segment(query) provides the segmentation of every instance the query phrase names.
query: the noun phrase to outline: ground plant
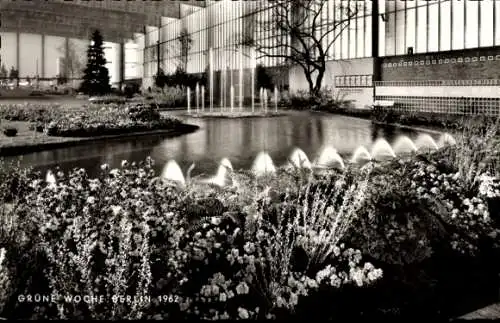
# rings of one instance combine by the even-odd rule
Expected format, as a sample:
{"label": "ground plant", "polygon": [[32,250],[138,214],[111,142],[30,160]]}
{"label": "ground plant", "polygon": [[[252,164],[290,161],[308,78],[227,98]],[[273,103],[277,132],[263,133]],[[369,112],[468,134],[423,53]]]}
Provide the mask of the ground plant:
{"label": "ground plant", "polygon": [[[453,146],[430,153],[403,156],[393,160],[367,163],[363,167],[352,165],[343,170],[317,173],[299,169],[280,168],[273,176],[257,177],[246,171],[232,172],[230,184],[224,187],[202,184],[193,179],[183,188],[154,174],[154,160],[149,158],[139,163],[124,162],[115,170],[104,164],[97,178],[90,178],[84,168],[67,173],[54,169],[54,180],[47,181],[44,175],[15,165],[0,164],[0,317],[34,319],[178,319],[191,318],[214,319],[283,319],[306,318],[313,312],[322,318],[359,317],[403,318],[418,317],[452,318],[493,299],[498,287],[494,280],[499,269],[493,260],[498,257],[500,182],[496,154],[480,153],[487,150],[499,151],[494,123],[487,132],[469,132]],[[158,117],[154,110],[138,108],[120,111],[131,120],[150,120]],[[99,111],[88,119],[99,118]]]}

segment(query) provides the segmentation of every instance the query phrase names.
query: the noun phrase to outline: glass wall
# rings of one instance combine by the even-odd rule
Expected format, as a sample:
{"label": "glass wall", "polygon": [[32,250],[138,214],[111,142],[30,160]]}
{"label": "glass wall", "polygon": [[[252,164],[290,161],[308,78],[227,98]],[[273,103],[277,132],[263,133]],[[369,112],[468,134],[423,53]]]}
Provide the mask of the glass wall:
{"label": "glass wall", "polygon": [[387,22],[381,23],[381,29],[385,34],[385,56],[407,54],[408,47],[413,47],[414,53],[422,53],[464,49],[469,48],[487,47],[500,45],[499,26],[497,22],[500,12],[498,8],[500,4],[495,0],[486,0],[482,1],[472,0],[417,0],[413,1],[385,1],[385,14]]}

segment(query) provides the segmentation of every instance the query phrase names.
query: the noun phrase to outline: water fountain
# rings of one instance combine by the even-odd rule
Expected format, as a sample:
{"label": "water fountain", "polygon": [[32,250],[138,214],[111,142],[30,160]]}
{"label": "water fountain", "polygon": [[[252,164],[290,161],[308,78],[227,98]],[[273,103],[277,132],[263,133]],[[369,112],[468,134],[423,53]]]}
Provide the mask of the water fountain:
{"label": "water fountain", "polygon": [[355,150],[351,159],[351,163],[358,163],[362,161],[368,161],[372,160],[372,157],[368,150],[363,146],[360,146]]}
{"label": "water fountain", "polygon": [[243,99],[244,95],[243,90],[243,49],[244,48],[240,47],[239,54],[239,81],[238,79],[239,85],[239,109],[241,113],[243,110]]}
{"label": "water fountain", "polygon": [[265,110],[264,109],[263,94],[263,89],[261,86],[259,89],[259,100],[261,108],[261,111]]}
{"label": "water fountain", "polygon": [[371,155],[373,159],[380,159],[380,158],[384,159],[390,157],[395,158],[396,156],[392,148],[388,142],[384,139],[380,138],[375,141],[375,142],[372,148]]}
{"label": "water fountain", "polygon": [[252,113],[254,113],[255,109],[255,76],[256,60],[255,51],[253,47],[251,50],[251,103]]}
{"label": "water fountain", "polygon": [[51,170],[48,170],[46,174],[46,183],[47,183],[50,188],[56,187],[57,183],[55,176]]}
{"label": "water fountain", "polygon": [[176,182],[184,186],[186,182],[184,176],[180,167],[175,160],[169,160],[166,165],[163,169],[161,174],[161,178],[172,181]]}
{"label": "water fountain", "polygon": [[414,143],[409,137],[405,136],[400,136],[395,142],[393,145],[393,150],[395,154],[406,153],[412,153],[417,151],[418,150]]}
{"label": "water fountain", "polygon": [[303,150],[302,150],[298,148],[294,149],[289,158],[290,162],[290,166],[294,168],[302,168],[311,169],[312,167],[311,163],[309,159]]}
{"label": "water fountain", "polygon": [[198,83],[197,81],[195,88],[195,93],[196,107],[197,111],[199,110],[200,102],[199,103],[200,92],[200,88]]}
{"label": "water fountain", "polygon": [[221,112],[222,114],[225,103],[224,89],[225,87],[224,80],[225,74],[224,67],[222,67],[220,73],[220,106]]}
{"label": "water fountain", "polygon": [[[190,113],[190,94],[191,96],[190,92],[190,89],[191,88],[187,87],[187,110],[189,115]],[[197,112],[198,114],[198,111]]]}
{"label": "water fountain", "polygon": [[277,112],[278,108],[278,90],[276,86],[274,88],[274,100],[275,108],[275,112]]}
{"label": "water fountain", "polygon": [[214,86],[213,67],[214,69],[213,62],[213,50],[211,46],[209,49],[209,104],[210,112],[213,112]]}
{"label": "water fountain", "polygon": [[322,149],[320,154],[318,158],[316,160],[314,164],[315,167],[324,169],[337,168],[343,169],[345,166],[344,162],[342,158],[338,153],[336,149],[330,146],[328,146],[323,149]]}
{"label": "water fountain", "polygon": [[216,175],[212,177],[208,178],[204,178],[196,180],[198,182],[204,184],[208,184],[215,185],[220,187],[224,187],[231,183],[231,179],[230,174],[233,170],[232,164],[231,163],[227,158],[223,158],[219,164],[219,166]]}
{"label": "water fountain", "polygon": [[415,145],[419,151],[424,150],[436,150],[440,148],[438,146],[432,137],[428,134],[422,134],[417,137],[417,138],[415,142]]}
{"label": "water fountain", "polygon": [[201,89],[201,108],[203,112],[205,109],[205,88],[202,84]]}
{"label": "water fountain", "polygon": [[451,146],[456,145],[456,141],[453,136],[452,136],[448,133],[443,133],[445,134],[441,135],[438,141],[438,145],[439,147],[443,147],[447,145]]}
{"label": "water fountain", "polygon": [[272,160],[268,153],[264,152],[260,152],[254,161],[252,168],[252,172],[257,176],[262,176],[275,173],[276,169]]}
{"label": "water fountain", "polygon": [[231,84],[230,91],[230,109],[231,113],[233,113],[234,105],[234,88]]}
{"label": "water fountain", "polygon": [[268,111],[268,100],[267,89],[263,89],[263,94],[264,110],[266,114]]}

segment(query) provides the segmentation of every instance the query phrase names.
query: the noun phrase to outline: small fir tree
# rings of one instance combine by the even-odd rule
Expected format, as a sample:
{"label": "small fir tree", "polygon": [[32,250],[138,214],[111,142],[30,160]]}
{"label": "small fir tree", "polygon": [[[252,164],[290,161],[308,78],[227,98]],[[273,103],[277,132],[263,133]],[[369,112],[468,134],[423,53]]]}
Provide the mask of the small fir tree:
{"label": "small fir tree", "polygon": [[83,93],[91,95],[103,95],[111,92],[109,72],[105,65],[106,65],[106,60],[104,55],[103,42],[103,37],[97,29],[92,36],[92,41],[87,50],[87,65],[84,71],[83,82],[80,89]]}

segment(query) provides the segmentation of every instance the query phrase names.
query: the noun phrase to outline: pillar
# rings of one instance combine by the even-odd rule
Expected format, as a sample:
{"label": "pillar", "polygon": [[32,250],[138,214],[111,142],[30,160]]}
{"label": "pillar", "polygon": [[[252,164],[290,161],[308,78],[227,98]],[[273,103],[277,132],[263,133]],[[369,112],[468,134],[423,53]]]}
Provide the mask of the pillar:
{"label": "pillar", "polygon": [[119,65],[119,89],[122,90],[123,88],[125,77],[125,43],[123,39],[120,44],[120,48]]}
{"label": "pillar", "polygon": [[63,73],[65,77],[69,80],[70,75],[68,75],[68,62],[69,44],[69,38],[67,37],[65,37],[65,47],[64,64],[64,69]]}
{"label": "pillar", "polygon": [[[16,32],[16,68],[19,74],[20,70],[20,33],[18,32]],[[19,85],[19,77],[22,75],[18,74],[18,77],[16,81],[17,85],[18,87]]]}
{"label": "pillar", "polygon": [[45,36],[43,33],[41,36],[41,71],[39,75],[37,75],[37,77],[44,78],[45,76]]}
{"label": "pillar", "polygon": [[[372,8],[372,37],[371,46],[373,63],[373,73],[372,82],[379,81],[381,80],[381,63],[379,57],[379,26],[381,18],[379,14],[379,4],[378,0],[371,0]],[[377,87],[373,86],[373,91],[372,100],[375,101],[376,92],[376,88]]]}

